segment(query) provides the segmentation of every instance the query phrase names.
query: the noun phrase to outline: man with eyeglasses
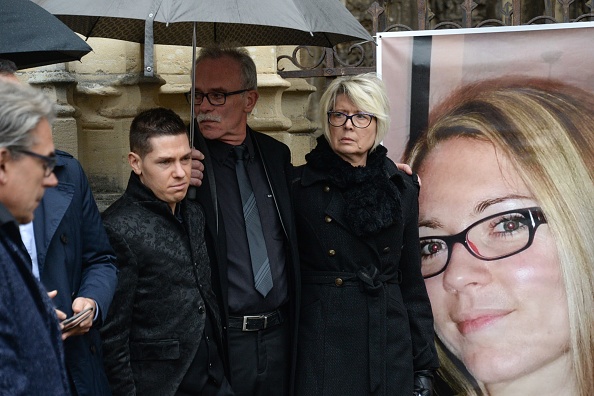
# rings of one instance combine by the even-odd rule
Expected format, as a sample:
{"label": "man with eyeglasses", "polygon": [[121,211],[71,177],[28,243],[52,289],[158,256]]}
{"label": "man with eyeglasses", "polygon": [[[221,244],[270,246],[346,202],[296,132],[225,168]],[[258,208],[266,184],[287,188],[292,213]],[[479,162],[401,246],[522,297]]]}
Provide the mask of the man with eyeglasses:
{"label": "man with eyeglasses", "polygon": [[62,330],[67,368],[71,389],[74,395],[110,395],[109,383],[103,369],[99,329],[104,321],[113,297],[118,280],[115,254],[111,247],[85,173],[79,162],[70,154],[56,149],[55,156],[46,161],[46,172],[53,170],[59,185],[46,191],[35,212],[35,221],[20,225],[21,236],[31,258],[33,274],[39,279],[48,291],[58,291],[52,301],[57,308],[69,318],[90,308],[90,313],[70,327]]}
{"label": "man with eyeglasses", "polygon": [[52,103],[39,91],[0,79],[0,276],[2,283],[0,290],[0,394],[13,394],[34,395],[41,394],[70,395],[60,331],[53,305],[41,284],[36,280],[31,271],[31,261],[21,239],[18,224],[29,223],[33,218],[35,209],[41,200],[46,188],[56,186],[58,182],[52,171],[55,164],[55,156],[50,123],[55,118]]}
{"label": "man with eyeglasses", "polygon": [[[247,50],[240,48],[224,48],[219,46],[202,49],[197,58],[195,80],[196,147],[204,154],[205,175],[197,192],[197,199],[205,209],[208,248],[215,281],[213,286],[219,299],[227,342],[231,385],[237,395],[288,395],[294,360],[298,310],[298,264],[295,231],[289,191],[291,159],[288,147],[273,138],[252,130],[247,124],[247,118],[258,100],[256,67]],[[197,161],[193,161],[193,172],[197,171]],[[194,150],[194,159],[202,158]],[[201,183],[193,179],[194,186]]]}
{"label": "man with eyeglasses", "polygon": [[[26,150],[20,150],[23,154],[36,157],[42,162],[48,177],[53,171],[58,180],[58,186],[47,190],[34,213],[35,221],[19,225],[22,240],[31,258],[33,274],[53,296],[52,301],[61,314],[69,317],[89,309],[91,313],[62,331],[67,370],[72,393],[79,396],[111,395],[101,355],[101,341],[98,329],[105,318],[117,284],[117,272],[115,255],[110,245],[86,176],[80,163],[68,153],[56,149],[54,156],[48,157]],[[15,74],[17,66],[10,61],[0,59],[0,80],[4,79],[19,84]]]}

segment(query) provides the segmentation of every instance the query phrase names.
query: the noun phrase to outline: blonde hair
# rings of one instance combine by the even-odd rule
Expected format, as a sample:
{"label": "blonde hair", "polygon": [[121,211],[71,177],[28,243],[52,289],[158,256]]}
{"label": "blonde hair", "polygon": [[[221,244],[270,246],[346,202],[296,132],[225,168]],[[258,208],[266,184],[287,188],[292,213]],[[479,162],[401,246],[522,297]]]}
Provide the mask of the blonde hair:
{"label": "blonde hair", "polygon": [[333,110],[337,97],[342,94],[346,95],[360,111],[368,112],[374,115],[377,121],[376,136],[374,144],[370,151],[372,151],[381,143],[388,131],[390,123],[389,114],[389,103],[384,83],[373,73],[367,73],[358,75],[341,77],[337,78],[330,83],[320,100],[320,119],[323,133],[327,140],[330,141],[330,134],[327,116],[327,112]]}
{"label": "blonde hair", "polygon": [[[454,138],[469,138],[489,142],[508,157],[521,178],[526,184],[543,210],[556,244],[568,303],[571,359],[579,396],[594,395],[594,243],[594,208],[591,201],[594,196],[594,95],[575,87],[552,80],[516,78],[501,78],[467,85],[456,91],[431,113],[428,130],[415,145],[408,157],[413,169],[418,170],[429,153],[441,142]],[[466,383],[457,384],[468,395],[481,394]]]}

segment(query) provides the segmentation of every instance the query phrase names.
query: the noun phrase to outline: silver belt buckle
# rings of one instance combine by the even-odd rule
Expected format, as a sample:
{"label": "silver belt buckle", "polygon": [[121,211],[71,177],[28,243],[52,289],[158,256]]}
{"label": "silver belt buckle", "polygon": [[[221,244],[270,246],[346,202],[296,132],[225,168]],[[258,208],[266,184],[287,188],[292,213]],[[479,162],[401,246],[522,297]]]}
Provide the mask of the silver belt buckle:
{"label": "silver belt buckle", "polygon": [[247,328],[248,320],[253,319],[264,319],[264,324],[263,329],[267,329],[267,322],[268,316],[264,315],[258,315],[256,316],[244,316],[243,318],[243,322],[242,331],[255,331],[262,330],[260,329],[249,329]]}

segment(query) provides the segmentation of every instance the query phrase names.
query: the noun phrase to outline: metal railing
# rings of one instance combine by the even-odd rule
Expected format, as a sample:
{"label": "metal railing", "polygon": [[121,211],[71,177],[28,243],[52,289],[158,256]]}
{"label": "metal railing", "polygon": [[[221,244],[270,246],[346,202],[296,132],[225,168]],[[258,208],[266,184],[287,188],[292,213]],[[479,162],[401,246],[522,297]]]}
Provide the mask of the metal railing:
{"label": "metal railing", "polygon": [[[477,28],[491,26],[510,26],[553,23],[581,22],[594,20],[593,4],[594,0],[583,1],[569,0],[545,0],[542,4],[544,13],[522,23],[522,0],[514,0],[503,2],[498,11],[500,18],[487,18],[476,20],[476,10],[479,4],[472,0],[463,0],[459,5],[459,21],[438,21],[427,0],[417,0],[416,9],[417,24],[420,30],[454,29],[461,28]],[[376,47],[375,43],[368,42],[342,45],[329,49],[315,49],[304,46],[299,46],[295,48],[291,55],[282,55],[277,58],[277,70],[279,75],[284,78],[333,77],[344,75],[351,75],[376,71]],[[373,1],[367,12],[372,20],[371,33],[373,37],[379,32],[415,30],[409,26],[399,23],[388,25],[386,6],[389,0]],[[586,8],[590,11],[571,19],[572,9],[575,15],[576,9]],[[284,65],[286,61],[290,62],[292,70],[285,70]]]}

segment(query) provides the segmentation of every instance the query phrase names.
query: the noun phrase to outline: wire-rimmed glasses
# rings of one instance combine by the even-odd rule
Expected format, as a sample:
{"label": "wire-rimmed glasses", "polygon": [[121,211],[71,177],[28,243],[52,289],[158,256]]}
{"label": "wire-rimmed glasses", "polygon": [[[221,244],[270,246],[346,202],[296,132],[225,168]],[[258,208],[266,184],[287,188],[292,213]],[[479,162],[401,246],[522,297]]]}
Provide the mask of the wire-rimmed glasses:
{"label": "wire-rimmed glasses", "polygon": [[350,115],[341,112],[335,111],[327,111],[328,121],[332,126],[336,127],[340,127],[344,125],[349,119],[355,127],[360,128],[367,128],[375,117],[375,115],[369,113],[365,113],[361,112]]}
{"label": "wire-rimmed glasses", "polygon": [[422,274],[425,279],[438,275],[445,271],[450,261],[453,247],[456,242],[463,245],[471,255],[482,260],[491,261],[505,258],[516,254],[529,248],[533,242],[536,230],[538,226],[547,222],[541,208],[537,207],[511,210],[495,214],[482,219],[474,223],[456,235],[444,236],[429,236],[420,238],[421,260],[421,266]]}

